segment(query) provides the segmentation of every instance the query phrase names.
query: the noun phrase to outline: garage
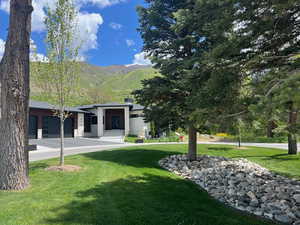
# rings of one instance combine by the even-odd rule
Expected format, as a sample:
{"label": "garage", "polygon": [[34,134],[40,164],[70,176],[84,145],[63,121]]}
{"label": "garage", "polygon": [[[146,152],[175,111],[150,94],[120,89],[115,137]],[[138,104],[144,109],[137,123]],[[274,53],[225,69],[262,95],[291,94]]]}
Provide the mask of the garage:
{"label": "garage", "polygon": [[[58,117],[50,116],[44,116],[42,119],[42,137],[45,138],[59,138],[60,136],[60,120]],[[67,118],[64,123],[64,136],[67,137],[74,137],[74,119],[72,118]]]}
{"label": "garage", "polygon": [[38,117],[36,116],[30,115],[29,118],[28,136],[29,139],[37,139],[38,131]]}

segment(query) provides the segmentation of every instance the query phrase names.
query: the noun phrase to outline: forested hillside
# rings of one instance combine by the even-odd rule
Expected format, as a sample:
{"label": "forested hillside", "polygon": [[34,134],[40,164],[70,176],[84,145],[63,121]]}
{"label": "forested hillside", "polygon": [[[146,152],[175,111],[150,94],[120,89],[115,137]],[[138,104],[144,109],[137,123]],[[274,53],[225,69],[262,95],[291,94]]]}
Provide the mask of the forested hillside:
{"label": "forested hillside", "polygon": [[[157,71],[149,66],[145,66],[135,65],[129,66],[117,65],[102,67],[104,66],[96,66],[84,63],[80,64],[80,75],[79,77],[80,81],[80,85],[78,95],[74,96],[73,105],[83,104],[102,103],[115,101],[118,102],[122,102],[124,98],[129,96],[132,91],[141,87],[141,82],[142,80],[151,78],[158,75]],[[31,99],[45,101],[47,101],[47,96],[41,91],[42,87],[36,80],[34,77],[34,73],[32,73],[31,86]]]}

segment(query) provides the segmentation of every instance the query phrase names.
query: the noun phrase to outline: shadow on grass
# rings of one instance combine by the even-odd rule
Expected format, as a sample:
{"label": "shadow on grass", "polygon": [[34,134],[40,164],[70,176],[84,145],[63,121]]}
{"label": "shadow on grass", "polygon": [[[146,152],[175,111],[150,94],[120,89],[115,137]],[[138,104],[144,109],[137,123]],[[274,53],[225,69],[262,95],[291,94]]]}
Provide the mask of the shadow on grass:
{"label": "shadow on grass", "polygon": [[38,170],[47,168],[49,165],[47,163],[39,162],[34,162],[36,163],[29,164],[29,168],[30,172],[34,172]]}
{"label": "shadow on grass", "polygon": [[141,168],[160,168],[158,164],[159,160],[166,157],[170,155],[179,154],[183,154],[180,152],[164,151],[158,150],[160,149],[155,150],[151,150],[139,148],[140,149],[134,150],[121,150],[105,151],[93,153],[84,154],[83,156],[87,157],[91,159],[96,160],[107,161],[117,163],[121,165],[125,165],[130,166]]}
{"label": "shadow on grass", "polygon": [[267,225],[268,223],[241,214],[231,209],[226,207],[209,197],[207,193],[198,189],[196,185],[188,181],[174,178],[149,174],[142,176],[133,176],[99,184],[93,188],[83,191],[77,192],[72,201],[68,204],[52,210],[56,217],[42,221],[43,224],[86,225],[90,224],[97,225],[174,225],[241,225]]}
{"label": "shadow on grass", "polygon": [[299,161],[299,158],[296,157],[292,155],[286,154],[278,154],[274,155],[268,155],[270,156],[262,155],[247,155],[235,157],[231,157],[234,158],[247,158],[245,159],[250,158],[261,158],[261,160],[265,160],[268,161],[266,160],[285,161]]}
{"label": "shadow on grass", "polygon": [[235,150],[231,147],[209,147],[206,149],[210,150],[217,151],[230,151]]}

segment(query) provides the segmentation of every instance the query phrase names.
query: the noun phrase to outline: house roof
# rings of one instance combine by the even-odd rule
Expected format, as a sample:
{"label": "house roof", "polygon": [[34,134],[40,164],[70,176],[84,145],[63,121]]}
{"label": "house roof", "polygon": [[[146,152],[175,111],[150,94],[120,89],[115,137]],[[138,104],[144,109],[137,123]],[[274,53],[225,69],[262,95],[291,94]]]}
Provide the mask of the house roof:
{"label": "house roof", "polygon": [[132,104],[133,107],[132,108],[133,111],[139,111],[144,110],[144,106],[137,104]]}
{"label": "house roof", "polygon": [[78,109],[82,109],[82,110],[86,109],[90,109],[100,107],[129,107],[134,111],[143,110],[144,108],[143,106],[138,104],[124,103],[125,104],[113,102],[112,103],[98,104],[85,105],[77,107]]}
{"label": "house roof", "polygon": [[[41,109],[50,110],[57,110],[58,108],[58,107],[46,102],[45,102],[30,100],[29,103],[29,108]],[[67,106],[66,111],[73,112],[83,113],[87,113],[88,112],[78,109],[80,108],[74,107],[68,107]]]}

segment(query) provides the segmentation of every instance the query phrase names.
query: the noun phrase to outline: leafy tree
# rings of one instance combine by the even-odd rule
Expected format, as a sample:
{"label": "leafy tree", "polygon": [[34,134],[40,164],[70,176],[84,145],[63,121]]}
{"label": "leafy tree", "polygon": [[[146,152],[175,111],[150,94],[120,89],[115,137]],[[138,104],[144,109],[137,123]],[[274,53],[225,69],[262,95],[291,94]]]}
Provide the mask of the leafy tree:
{"label": "leafy tree", "polygon": [[10,18],[8,35],[5,47],[5,52],[0,64],[0,135],[0,189],[5,190],[20,190],[25,188],[29,185],[28,172],[28,154],[27,150],[28,140],[27,134],[29,89],[29,53],[31,25],[31,15],[33,8],[30,0],[10,0]]}
{"label": "leafy tree", "polygon": [[39,81],[45,85],[43,91],[51,103],[52,103],[59,108],[55,112],[55,116],[59,117],[60,121],[60,143],[61,147],[60,156],[60,165],[64,166],[64,122],[70,115],[66,107],[72,104],[72,95],[75,94],[78,88],[78,74],[79,70],[78,65],[78,55],[79,45],[76,45],[77,41],[75,36],[77,27],[77,12],[73,0],[58,0],[54,9],[50,8],[46,8],[46,16],[45,23],[47,31],[47,36],[46,40],[47,48],[47,56],[50,62],[39,64],[37,68],[36,76]]}

